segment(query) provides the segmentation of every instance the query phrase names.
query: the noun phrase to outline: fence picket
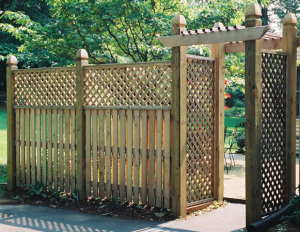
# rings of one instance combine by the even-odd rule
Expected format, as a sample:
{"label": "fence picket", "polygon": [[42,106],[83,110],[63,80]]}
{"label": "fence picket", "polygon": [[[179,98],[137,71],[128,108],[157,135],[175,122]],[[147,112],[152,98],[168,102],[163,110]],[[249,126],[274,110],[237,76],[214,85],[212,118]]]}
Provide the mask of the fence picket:
{"label": "fence picket", "polygon": [[148,166],[149,174],[149,189],[148,187],[149,205],[151,206],[155,206],[154,188],[155,166],[155,153],[154,155],[155,149],[155,112],[154,110],[150,110],[149,113],[149,168]]}
{"label": "fence picket", "polygon": [[91,196],[91,110],[88,109],[85,111],[86,115],[86,196]]}
{"label": "fence picket", "polygon": [[66,193],[70,192],[70,118],[69,109],[66,109],[65,112],[65,191]]}
{"label": "fence picket", "polygon": [[21,109],[21,121],[20,119],[21,129],[20,133],[21,135],[21,185],[24,186],[25,182],[25,109]]}
{"label": "fence picket", "polygon": [[132,156],[133,138],[133,125],[132,114],[132,110],[127,110],[127,201],[130,202],[132,201]]}
{"label": "fence picket", "polygon": [[64,190],[64,151],[63,147],[64,141],[64,132],[63,127],[64,129],[63,116],[63,111],[61,108],[59,111],[59,167],[59,175],[60,191],[63,192]]}
{"label": "fence picket", "polygon": [[125,110],[120,110],[120,132],[119,136],[120,142],[120,198],[122,202],[125,201],[125,161],[125,140],[126,136],[125,121]]}
{"label": "fence picket", "polygon": [[54,191],[57,191],[58,189],[58,114],[57,116],[58,112],[57,109],[54,109],[53,112],[53,124],[54,134],[53,132],[54,140],[53,144],[54,150],[54,168],[53,177],[54,187]]}
{"label": "fence picket", "polygon": [[48,109],[48,174],[48,184],[49,188],[53,188],[52,183],[53,185],[53,180],[52,173],[53,175],[52,164],[52,120],[52,110],[50,109]]}
{"label": "fence picket", "polygon": [[92,134],[93,132],[92,139],[92,148],[93,166],[93,197],[96,198],[98,197],[98,189],[97,185],[98,181],[97,172],[98,167],[97,162],[98,157],[97,152],[97,109],[94,109],[92,113]]}
{"label": "fence picket", "polygon": [[41,135],[41,111],[42,110],[38,109],[36,111],[36,119],[37,127],[36,131],[37,147],[37,159],[36,163],[37,167],[37,180],[40,184],[42,179],[41,172]]}
{"label": "fence picket", "polygon": [[33,184],[33,186],[36,182],[36,148],[35,139],[36,137],[35,132],[36,134],[35,125],[35,109],[31,109],[31,113],[30,111],[31,117],[31,121],[30,125],[31,129],[30,128],[31,136],[31,156],[32,154],[31,161],[31,184]]}
{"label": "fence picket", "polygon": [[105,178],[105,165],[104,146],[105,142],[104,137],[104,131],[105,127],[104,122],[104,110],[99,110],[99,154],[100,158],[99,163],[100,167],[99,168],[99,183],[100,181],[99,188],[99,194],[102,199],[105,197],[105,187],[104,182]]}
{"label": "fence picket", "polygon": [[157,113],[157,134],[156,159],[156,207],[162,207],[162,141],[163,125],[162,114],[162,110],[158,110]]}
{"label": "fence picket", "polygon": [[142,204],[146,205],[147,203],[147,147],[148,143],[147,138],[147,123],[148,121],[147,110],[142,110],[142,152],[141,171],[141,183],[142,189],[141,194]]}
{"label": "fence picket", "polygon": [[42,109],[42,135],[43,133],[42,142],[42,155],[43,153],[42,160],[42,184],[45,186],[47,186],[47,138],[46,115],[46,109]]}
{"label": "fence picket", "polygon": [[139,110],[134,110],[134,133],[135,137],[134,146],[134,203],[139,204],[139,160],[140,136],[140,121]]}
{"label": "fence picket", "polygon": [[75,135],[76,131],[75,124],[75,109],[72,109],[71,112],[71,185],[72,193],[76,188],[76,167],[75,144]]}
{"label": "fence picket", "polygon": [[112,154],[113,152],[113,196],[117,201],[118,197],[118,110],[113,110],[113,149]]}
{"label": "fence picket", "polygon": [[111,113],[109,109],[105,111],[106,130],[106,136],[105,134],[106,140],[106,146],[105,150],[106,158],[106,197],[107,199],[111,199]]}
{"label": "fence picket", "polygon": [[164,139],[163,137],[164,143],[164,149],[163,168],[163,188],[164,204],[164,208],[170,208],[170,169],[171,171],[170,164],[170,111],[164,111]]}
{"label": "fence picket", "polygon": [[27,108],[25,113],[26,121],[26,172],[26,184],[32,184],[30,183],[31,179],[30,177],[31,175],[31,165],[30,148],[30,109]]}
{"label": "fence picket", "polygon": [[20,154],[20,113],[19,109],[16,109],[16,186],[20,186],[20,157],[21,159]]}

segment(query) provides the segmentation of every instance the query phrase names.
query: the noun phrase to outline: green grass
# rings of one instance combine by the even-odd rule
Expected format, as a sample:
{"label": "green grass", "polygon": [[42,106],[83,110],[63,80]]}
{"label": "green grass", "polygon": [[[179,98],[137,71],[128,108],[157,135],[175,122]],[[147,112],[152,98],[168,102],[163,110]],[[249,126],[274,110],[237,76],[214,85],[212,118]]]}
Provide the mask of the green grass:
{"label": "green grass", "polygon": [[6,156],[7,150],[7,126],[6,111],[6,107],[4,106],[0,106],[0,183],[6,183],[7,181],[7,154]]}
{"label": "green grass", "polygon": [[[235,129],[235,125],[237,124],[245,121],[245,117],[243,116],[237,116],[225,115],[225,125],[227,126],[227,130],[226,132],[230,135],[231,135],[233,130]],[[229,140],[231,137],[232,136],[227,136],[229,137],[226,137],[224,147],[228,147],[229,145]],[[229,108],[229,111],[225,111],[226,114],[232,114],[234,108]],[[237,108],[242,110],[241,111],[241,112],[245,112],[245,108]],[[237,145],[235,144],[234,148],[237,148]],[[242,128],[239,130],[243,130]]]}

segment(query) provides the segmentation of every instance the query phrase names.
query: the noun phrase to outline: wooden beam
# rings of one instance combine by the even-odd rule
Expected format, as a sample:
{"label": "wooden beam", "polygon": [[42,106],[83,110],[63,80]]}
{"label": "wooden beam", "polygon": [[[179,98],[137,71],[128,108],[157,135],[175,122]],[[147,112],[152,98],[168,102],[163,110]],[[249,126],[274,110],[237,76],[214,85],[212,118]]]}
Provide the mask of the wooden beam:
{"label": "wooden beam", "polygon": [[162,43],[166,47],[170,47],[185,46],[203,44],[222,43],[234,41],[244,41],[255,40],[260,39],[269,29],[270,31],[270,26],[266,25],[268,26],[264,26],[249,28],[244,28],[236,30],[224,31],[215,31],[217,32],[211,31],[206,33],[196,34],[182,35],[178,35],[166,36],[158,38]]}
{"label": "wooden beam", "polygon": [[85,143],[86,138],[85,137],[85,118],[83,106],[84,104],[84,81],[83,83],[84,75],[84,66],[88,64],[88,55],[85,49],[78,49],[76,56],[76,133],[76,137],[77,141],[76,145],[77,153],[77,175],[76,177],[77,181],[77,185],[79,196],[79,200],[83,200],[86,196],[85,185],[86,170]]}
{"label": "wooden beam", "polygon": [[283,22],[284,26],[283,31],[283,45],[282,52],[285,52],[289,54],[287,65],[287,100],[286,123],[286,128],[287,154],[286,152],[287,160],[287,165],[286,169],[287,173],[286,180],[287,181],[286,204],[289,202],[292,197],[290,193],[295,191],[296,173],[296,109],[296,103],[297,69],[297,27],[296,29],[297,21],[295,15],[290,13],[286,15]]}
{"label": "wooden beam", "polygon": [[[262,189],[261,180],[261,161],[262,157],[261,153],[262,119],[262,111],[261,113],[262,105],[261,101],[262,89],[262,46],[261,39],[258,40],[246,41],[245,46],[245,116],[246,126],[245,130],[246,152],[246,209],[246,227],[253,223],[262,219],[262,198],[261,187]],[[261,11],[258,4],[252,4],[247,8],[246,15],[246,27],[255,27],[263,25],[260,19]]]}
{"label": "wooden beam", "polygon": [[[224,189],[224,104],[225,106],[224,99],[224,93],[225,71],[225,43],[218,43],[216,44],[212,44],[212,57],[215,58],[216,90],[216,102],[217,100],[216,117],[215,121],[216,123],[215,139],[214,162],[214,197],[219,201],[223,201]],[[218,28],[219,27],[225,27],[220,23],[215,23],[214,27]]]}
{"label": "wooden beam", "polygon": [[[172,47],[172,108],[171,112],[172,132],[172,166],[171,170],[172,184],[172,215],[176,217],[186,217],[187,212],[186,183],[186,174],[187,176],[186,168],[187,164],[186,155],[187,134],[186,130],[187,124],[186,120],[187,116],[187,68],[186,47]],[[173,18],[173,23],[172,35],[179,35],[182,31],[186,31],[185,27],[186,23],[184,16],[178,15]]]}
{"label": "wooden beam", "polygon": [[15,143],[16,139],[16,117],[14,113],[14,107],[13,109],[14,102],[15,84],[13,75],[13,71],[18,69],[17,64],[18,63],[16,57],[11,54],[7,59],[6,77],[7,93],[7,191],[13,191],[16,186],[16,147]]}

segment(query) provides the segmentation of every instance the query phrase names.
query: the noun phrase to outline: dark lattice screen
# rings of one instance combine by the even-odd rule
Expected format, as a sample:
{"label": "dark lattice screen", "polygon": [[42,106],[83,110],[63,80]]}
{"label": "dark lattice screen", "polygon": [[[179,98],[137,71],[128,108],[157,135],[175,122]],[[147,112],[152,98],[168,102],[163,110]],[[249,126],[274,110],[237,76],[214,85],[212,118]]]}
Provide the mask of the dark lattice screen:
{"label": "dark lattice screen", "polygon": [[202,200],[208,199],[213,197],[214,169],[214,140],[215,118],[215,108],[216,103],[215,96],[215,76],[214,61],[195,57],[188,57],[187,62],[187,114],[187,195],[187,203],[189,205]]}
{"label": "dark lattice screen", "polygon": [[284,55],[268,53],[262,53],[262,135],[262,206],[263,214],[267,214],[284,206],[286,202],[286,56]]}

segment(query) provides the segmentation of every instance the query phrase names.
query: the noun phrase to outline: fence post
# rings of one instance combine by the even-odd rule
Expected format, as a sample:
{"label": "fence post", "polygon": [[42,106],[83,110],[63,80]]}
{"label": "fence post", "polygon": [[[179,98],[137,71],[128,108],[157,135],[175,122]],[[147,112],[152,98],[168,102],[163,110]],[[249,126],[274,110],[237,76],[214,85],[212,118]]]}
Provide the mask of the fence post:
{"label": "fence post", "polygon": [[[214,197],[219,201],[223,201],[224,189],[224,108],[225,104],[224,99],[224,93],[225,71],[225,43],[218,43],[216,44],[212,44],[211,50],[213,59],[214,57],[215,59],[216,92],[217,105],[216,112],[216,131],[215,150],[214,155],[215,153],[214,162],[215,167],[214,170]],[[223,27],[225,26],[220,22],[214,24],[213,28]]]}
{"label": "fence post", "polygon": [[88,65],[88,55],[85,49],[78,49],[76,56],[76,129],[76,133],[77,142],[76,140],[77,160],[77,185],[79,196],[79,200],[83,200],[86,196],[85,186],[86,168],[86,162],[85,151],[86,153],[85,144],[85,116],[83,107],[84,103],[84,66]]}
{"label": "fence post", "polygon": [[283,23],[284,26],[282,36],[282,52],[285,52],[289,54],[288,58],[287,67],[287,98],[286,121],[286,128],[287,150],[287,165],[286,169],[287,173],[287,190],[286,188],[287,203],[290,201],[291,197],[290,193],[295,191],[296,171],[296,107],[296,97],[297,75],[297,27],[296,29],[297,21],[295,15],[290,13],[285,16]]}
{"label": "fence post", "polygon": [[[186,130],[187,124],[186,120],[187,116],[187,68],[186,48],[185,45],[180,47],[172,47],[172,108],[171,112],[172,128],[172,166],[171,170],[172,182],[172,212],[173,216],[178,217],[178,216],[185,217],[187,213],[186,202],[187,204],[186,193],[187,189],[186,188],[186,149],[187,139]],[[172,26],[173,24],[172,35],[180,35],[181,31],[186,31],[185,24],[186,26],[186,21],[183,15],[176,15],[173,19]]]}
{"label": "fence post", "polygon": [[[246,126],[245,130],[246,146],[246,223],[246,227],[262,218],[262,213],[261,172],[261,162],[262,156],[261,152],[262,122],[261,124],[262,114],[261,110],[262,108],[261,102],[262,88],[262,75],[261,71],[262,67],[262,46],[261,39],[250,41],[245,41],[245,92],[246,90],[245,99],[245,116]],[[254,27],[263,25],[260,19],[261,11],[258,4],[252,4],[248,6],[246,13],[246,27]]]}
{"label": "fence post", "polygon": [[16,148],[15,144],[16,136],[16,124],[15,120],[16,120],[14,113],[14,94],[15,92],[14,88],[15,84],[14,82],[13,71],[18,69],[17,65],[18,63],[16,57],[10,54],[7,59],[6,75],[7,91],[7,190],[10,191],[14,190],[16,186]]}

